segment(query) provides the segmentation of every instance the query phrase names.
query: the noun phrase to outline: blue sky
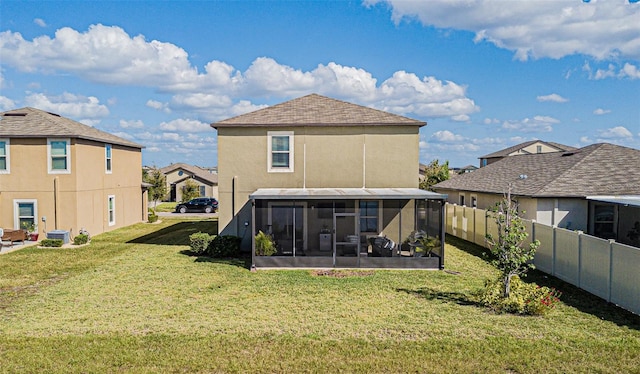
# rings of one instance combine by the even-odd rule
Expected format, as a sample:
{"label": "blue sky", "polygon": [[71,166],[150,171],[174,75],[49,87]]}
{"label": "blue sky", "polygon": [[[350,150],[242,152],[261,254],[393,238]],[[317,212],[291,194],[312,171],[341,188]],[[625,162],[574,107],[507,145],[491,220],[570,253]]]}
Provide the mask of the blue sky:
{"label": "blue sky", "polygon": [[163,166],[176,161],[204,166],[217,166],[217,136],[210,123],[314,92],[428,122],[420,132],[420,155],[422,163],[449,160],[451,166],[478,165],[478,157],[527,140],[540,139],[578,147],[598,142],[608,142],[640,149],[640,4],[636,1],[493,1],[487,0],[419,1],[251,1],[146,1],[46,1],[32,2],[3,0],[0,4],[0,111],[29,106],[50,111],[143,144],[143,164]]}

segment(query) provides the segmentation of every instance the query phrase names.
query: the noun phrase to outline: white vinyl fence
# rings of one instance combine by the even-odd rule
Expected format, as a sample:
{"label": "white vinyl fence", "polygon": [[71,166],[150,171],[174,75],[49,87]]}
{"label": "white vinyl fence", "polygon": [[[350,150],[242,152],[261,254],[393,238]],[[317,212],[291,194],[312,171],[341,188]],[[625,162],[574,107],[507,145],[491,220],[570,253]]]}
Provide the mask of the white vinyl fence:
{"label": "white vinyl fence", "polygon": [[[530,221],[524,221],[529,234],[528,241],[539,240],[541,244],[536,253],[534,263],[538,269],[574,285],[632,312],[640,315],[640,248],[621,244],[611,240],[606,240],[584,234],[580,231],[574,231],[553,227]],[[446,204],[446,233],[482,246],[487,247],[485,239],[487,233],[497,236],[497,226],[494,219],[484,210],[450,204]]]}

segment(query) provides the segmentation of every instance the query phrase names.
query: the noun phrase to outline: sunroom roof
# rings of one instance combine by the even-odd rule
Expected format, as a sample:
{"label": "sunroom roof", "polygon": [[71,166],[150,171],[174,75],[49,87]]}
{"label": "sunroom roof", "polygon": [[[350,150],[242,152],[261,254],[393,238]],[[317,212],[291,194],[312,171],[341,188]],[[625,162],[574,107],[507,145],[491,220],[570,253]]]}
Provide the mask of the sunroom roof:
{"label": "sunroom roof", "polygon": [[259,200],[318,199],[347,200],[362,199],[433,199],[442,200],[446,199],[446,195],[423,190],[416,188],[266,188],[259,189],[250,194],[249,198],[253,200]]}

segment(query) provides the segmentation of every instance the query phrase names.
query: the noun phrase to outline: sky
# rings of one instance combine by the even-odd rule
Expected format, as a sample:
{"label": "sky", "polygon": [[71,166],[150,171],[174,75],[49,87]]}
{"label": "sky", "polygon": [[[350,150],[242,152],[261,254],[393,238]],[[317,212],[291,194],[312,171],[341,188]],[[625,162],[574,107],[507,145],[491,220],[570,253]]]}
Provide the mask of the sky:
{"label": "sky", "polygon": [[0,112],[28,106],[56,113],[143,145],[143,165],[162,167],[178,161],[206,167],[217,166],[217,134],[211,123],[312,93],[316,93],[428,122],[420,131],[420,162],[447,161],[452,168],[478,164],[480,156],[529,140],[539,139],[577,147],[604,142],[640,149],[640,3],[636,0],[534,0],[324,1],[0,1]]}

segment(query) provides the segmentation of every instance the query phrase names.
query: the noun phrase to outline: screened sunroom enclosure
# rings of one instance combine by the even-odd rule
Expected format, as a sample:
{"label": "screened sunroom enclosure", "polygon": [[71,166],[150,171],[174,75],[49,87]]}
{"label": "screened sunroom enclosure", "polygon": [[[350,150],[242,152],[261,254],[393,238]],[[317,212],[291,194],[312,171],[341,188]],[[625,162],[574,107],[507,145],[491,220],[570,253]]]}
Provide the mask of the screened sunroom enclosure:
{"label": "screened sunroom enclosure", "polygon": [[[252,210],[252,231],[254,236],[260,231],[271,235],[278,252],[270,256],[256,256],[255,237],[252,241],[252,263],[254,267],[369,268],[425,268],[442,269],[444,265],[444,201],[447,196],[413,188],[397,188],[363,189],[351,188],[337,189],[318,188],[314,189],[259,189],[250,195]],[[410,239],[415,232],[421,232],[437,241],[437,246],[429,251],[415,247]]]}

